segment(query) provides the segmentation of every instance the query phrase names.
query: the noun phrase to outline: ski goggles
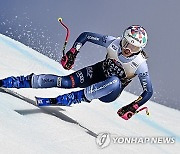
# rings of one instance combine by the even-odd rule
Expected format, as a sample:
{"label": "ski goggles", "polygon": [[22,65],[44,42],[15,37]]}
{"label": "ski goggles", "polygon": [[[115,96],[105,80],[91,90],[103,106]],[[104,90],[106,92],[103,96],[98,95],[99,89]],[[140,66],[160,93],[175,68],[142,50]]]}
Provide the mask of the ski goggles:
{"label": "ski goggles", "polygon": [[129,43],[126,38],[123,38],[121,42],[122,42],[122,48],[125,49],[129,49],[131,53],[138,53],[140,51],[140,47],[135,46]]}

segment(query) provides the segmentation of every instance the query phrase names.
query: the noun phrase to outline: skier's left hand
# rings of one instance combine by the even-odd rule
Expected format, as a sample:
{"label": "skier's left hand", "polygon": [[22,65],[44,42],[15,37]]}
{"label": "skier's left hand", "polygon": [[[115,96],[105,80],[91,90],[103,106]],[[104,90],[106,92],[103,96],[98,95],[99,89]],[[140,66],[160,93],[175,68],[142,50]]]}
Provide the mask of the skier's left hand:
{"label": "skier's left hand", "polygon": [[75,48],[71,48],[66,54],[66,55],[62,57],[61,62],[62,65],[64,69],[70,70],[73,66],[74,64],[74,62],[78,52]]}
{"label": "skier's left hand", "polygon": [[122,118],[126,120],[129,120],[136,112],[136,111],[139,107],[138,103],[135,101],[133,102],[132,103],[125,106],[121,108],[117,111],[117,114]]}

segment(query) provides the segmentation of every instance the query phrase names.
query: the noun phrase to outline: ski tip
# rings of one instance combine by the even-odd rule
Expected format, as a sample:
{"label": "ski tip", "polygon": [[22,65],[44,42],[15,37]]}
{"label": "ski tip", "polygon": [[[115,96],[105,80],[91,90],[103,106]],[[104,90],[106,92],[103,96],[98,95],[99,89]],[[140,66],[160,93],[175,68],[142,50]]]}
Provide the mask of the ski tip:
{"label": "ski tip", "polygon": [[61,22],[62,22],[62,18],[58,18],[58,21]]}

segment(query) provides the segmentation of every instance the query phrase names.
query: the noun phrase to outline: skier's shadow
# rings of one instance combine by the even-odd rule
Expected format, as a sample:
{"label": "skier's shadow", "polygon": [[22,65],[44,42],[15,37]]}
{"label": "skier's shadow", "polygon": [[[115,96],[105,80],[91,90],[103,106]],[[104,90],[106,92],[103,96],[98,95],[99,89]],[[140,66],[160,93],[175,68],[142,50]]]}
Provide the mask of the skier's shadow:
{"label": "skier's shadow", "polygon": [[86,131],[86,133],[96,138],[97,138],[98,135],[97,134],[86,127],[82,125],[78,122],[70,117],[62,113],[64,110],[65,112],[65,110],[59,107],[40,107],[42,108],[34,109],[18,110],[14,110],[17,112],[22,115],[26,115],[33,114],[43,113],[47,114],[52,115],[64,121],[75,124],[82,128]]}
{"label": "skier's shadow", "polygon": [[[98,136],[97,134],[86,127],[82,125],[78,122],[70,117],[62,113],[62,112],[66,110],[62,109],[59,105],[58,107],[39,107],[36,109],[32,109],[18,110],[14,110],[18,113],[22,115],[36,114],[40,113],[44,113],[50,115],[52,115],[62,120],[70,123],[75,124],[82,128],[86,131],[86,133],[96,138]],[[33,100],[23,96],[17,93],[12,92],[14,91],[9,90],[5,91],[7,90],[0,88],[0,92],[8,94],[24,101],[30,104],[36,105],[34,104],[37,103]]]}

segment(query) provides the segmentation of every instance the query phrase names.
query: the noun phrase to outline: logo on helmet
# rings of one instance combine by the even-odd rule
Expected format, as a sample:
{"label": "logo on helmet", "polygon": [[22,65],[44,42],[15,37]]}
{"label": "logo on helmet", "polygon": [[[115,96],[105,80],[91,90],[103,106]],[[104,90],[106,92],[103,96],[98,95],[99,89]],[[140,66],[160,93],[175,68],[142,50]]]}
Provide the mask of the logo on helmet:
{"label": "logo on helmet", "polygon": [[147,42],[145,35],[146,37],[146,32],[145,31],[142,27],[138,26],[131,26],[126,30],[129,30],[130,28],[131,32],[130,31],[131,35],[128,33],[128,37],[130,37],[139,42],[140,43],[146,43],[146,40]]}
{"label": "logo on helmet", "polygon": [[143,41],[141,40],[140,40],[134,36],[129,34],[128,33],[128,37],[131,37],[132,38],[140,43]]}

